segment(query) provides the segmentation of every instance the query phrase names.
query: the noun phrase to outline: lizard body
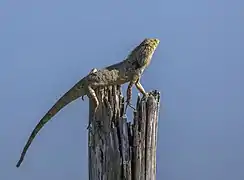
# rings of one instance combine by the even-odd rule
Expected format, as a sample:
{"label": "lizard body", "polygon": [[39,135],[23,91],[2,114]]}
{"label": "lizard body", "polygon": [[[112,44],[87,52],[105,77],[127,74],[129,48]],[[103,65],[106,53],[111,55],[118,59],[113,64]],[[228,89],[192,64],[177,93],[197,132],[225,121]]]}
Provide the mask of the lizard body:
{"label": "lizard body", "polygon": [[88,75],[83,78],[78,82],[56,102],[51,108],[44,116],[35,127],[30,136],[27,142],[24,147],[19,160],[17,163],[16,167],[19,167],[23,160],[28,149],[36,135],[47,122],[63,108],[70,103],[77,99],[81,97],[82,98],[87,95],[91,99],[94,104],[94,113],[95,113],[99,104],[98,99],[94,90],[99,87],[109,86],[114,85],[121,85],[125,83],[129,82],[127,94],[130,90],[129,87],[132,87],[133,84],[135,84],[137,88],[143,95],[147,95],[147,94],[140,83],[140,78],[144,70],[149,64],[151,60],[153,54],[157,47],[159,43],[159,39],[145,39],[142,43],[135,48],[126,59],[120,62],[102,69],[98,70],[94,68],[90,71]]}

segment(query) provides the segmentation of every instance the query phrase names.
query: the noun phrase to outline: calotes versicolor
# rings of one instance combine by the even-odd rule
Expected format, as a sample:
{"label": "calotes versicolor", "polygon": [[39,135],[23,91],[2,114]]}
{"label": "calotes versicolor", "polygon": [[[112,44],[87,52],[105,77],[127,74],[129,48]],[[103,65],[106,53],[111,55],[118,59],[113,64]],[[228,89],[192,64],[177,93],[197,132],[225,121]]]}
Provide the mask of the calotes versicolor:
{"label": "calotes versicolor", "polygon": [[19,167],[23,160],[27,151],[33,140],[42,127],[55,115],[64,107],[68,104],[77,99],[81,97],[83,99],[84,96],[88,96],[92,101],[94,105],[94,113],[95,113],[99,104],[98,99],[94,90],[99,87],[109,86],[114,85],[121,85],[127,83],[129,83],[127,90],[127,104],[130,104],[132,90],[132,86],[135,85],[138,90],[145,96],[147,96],[147,94],[140,82],[141,75],[145,69],[150,63],[153,55],[160,41],[154,38],[145,39],[129,54],[126,59],[113,65],[104,68],[99,70],[95,68],[91,70],[89,74],[83,78],[77,83],[57,101],[38,123],[32,132],[21,154],[21,156],[16,166]]}

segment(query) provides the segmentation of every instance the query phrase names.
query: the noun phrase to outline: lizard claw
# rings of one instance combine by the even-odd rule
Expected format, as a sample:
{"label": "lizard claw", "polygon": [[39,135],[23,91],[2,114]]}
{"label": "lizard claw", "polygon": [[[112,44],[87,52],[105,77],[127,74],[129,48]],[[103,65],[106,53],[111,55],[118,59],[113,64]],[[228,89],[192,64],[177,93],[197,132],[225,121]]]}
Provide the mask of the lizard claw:
{"label": "lizard claw", "polygon": [[135,112],[136,110],[136,109],[129,101],[128,103],[127,101],[126,106],[124,110],[124,114],[125,116],[128,106],[131,107]]}
{"label": "lizard claw", "polygon": [[89,123],[86,129],[89,130],[91,129],[90,123]]}
{"label": "lizard claw", "polygon": [[136,110],[136,109],[131,103],[127,103],[127,106],[131,107],[135,112]]}
{"label": "lizard claw", "polygon": [[149,93],[145,93],[144,95],[143,93],[143,96],[141,100],[143,100],[147,99],[147,98],[149,95]]}

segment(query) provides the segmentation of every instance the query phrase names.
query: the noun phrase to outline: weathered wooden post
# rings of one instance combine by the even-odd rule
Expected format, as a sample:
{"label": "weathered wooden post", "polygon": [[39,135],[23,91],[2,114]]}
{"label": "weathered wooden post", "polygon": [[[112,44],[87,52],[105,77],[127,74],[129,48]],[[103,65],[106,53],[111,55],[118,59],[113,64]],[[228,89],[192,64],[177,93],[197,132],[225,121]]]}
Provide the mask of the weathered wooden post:
{"label": "weathered wooden post", "polygon": [[[157,133],[157,128],[160,104],[160,94],[156,91],[151,92],[148,98],[141,100],[138,96],[137,105],[137,110],[134,114],[133,124],[127,121],[127,118],[123,116],[124,112],[124,99],[122,95],[120,86],[112,86],[105,88],[96,90],[97,95],[100,103],[98,110],[95,117],[95,121],[92,121],[92,128],[88,131],[89,165],[89,180],[156,180],[156,155]],[[90,102],[90,115],[89,120],[91,120],[93,108],[91,101]]]}

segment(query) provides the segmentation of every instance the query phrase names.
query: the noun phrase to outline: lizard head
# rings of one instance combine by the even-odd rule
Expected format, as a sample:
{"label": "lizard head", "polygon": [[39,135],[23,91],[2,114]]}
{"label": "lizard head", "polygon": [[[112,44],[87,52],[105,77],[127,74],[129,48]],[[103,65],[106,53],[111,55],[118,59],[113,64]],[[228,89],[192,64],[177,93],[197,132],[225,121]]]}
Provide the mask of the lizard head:
{"label": "lizard head", "polygon": [[139,46],[150,46],[154,51],[156,49],[160,42],[160,40],[155,38],[146,38],[146,40],[145,38]]}
{"label": "lizard head", "polygon": [[146,67],[150,64],[151,60],[152,57],[156,49],[160,42],[160,40],[155,38],[146,38],[131,52],[127,58],[128,60],[129,58],[131,62],[137,62],[140,67]]}

